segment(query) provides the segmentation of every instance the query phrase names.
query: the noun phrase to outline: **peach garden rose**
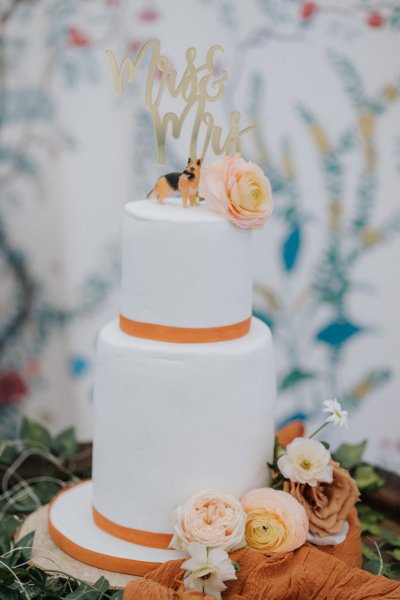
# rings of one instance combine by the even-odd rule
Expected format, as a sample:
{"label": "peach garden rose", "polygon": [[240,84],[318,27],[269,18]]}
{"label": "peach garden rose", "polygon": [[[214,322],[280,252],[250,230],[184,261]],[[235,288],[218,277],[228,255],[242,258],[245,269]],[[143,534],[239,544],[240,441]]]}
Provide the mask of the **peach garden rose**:
{"label": "peach garden rose", "polygon": [[199,196],[204,198],[211,210],[226,218],[239,227],[244,228],[261,228],[272,212],[272,193],[270,183],[259,166],[251,162],[246,162],[238,153],[233,157],[226,156],[203,168],[199,186]]}
{"label": "peach garden rose", "polygon": [[173,516],[175,533],[170,546],[179,550],[186,550],[190,542],[198,542],[210,548],[220,547],[228,552],[241,548],[245,545],[244,533],[246,516],[240,502],[234,496],[214,490],[206,490],[193,495],[181,506],[176,509]]}
{"label": "peach garden rose", "polygon": [[305,509],[295,498],[286,492],[269,488],[251,490],[240,499],[247,516],[245,531],[246,540],[248,547],[265,553],[289,552],[303,545],[306,541],[309,528],[309,522]]}

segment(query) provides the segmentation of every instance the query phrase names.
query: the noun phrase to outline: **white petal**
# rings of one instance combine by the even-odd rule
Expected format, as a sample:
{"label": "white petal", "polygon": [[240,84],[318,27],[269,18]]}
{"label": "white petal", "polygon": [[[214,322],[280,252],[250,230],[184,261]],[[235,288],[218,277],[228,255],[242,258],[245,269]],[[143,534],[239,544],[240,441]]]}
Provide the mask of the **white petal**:
{"label": "white petal", "polygon": [[193,558],[191,558],[182,563],[182,569],[189,571],[194,572],[206,567],[205,563]]}
{"label": "white petal", "polygon": [[278,467],[281,472],[284,476],[285,477],[289,479],[293,476],[293,464],[291,460],[287,454],[285,454],[280,457],[277,462]]}
{"label": "white petal", "polygon": [[203,592],[204,585],[204,581],[195,577],[191,575],[190,576],[185,578],[184,581],[185,589]]}
{"label": "white petal", "polygon": [[192,557],[194,559],[202,564],[207,564],[207,557],[208,553],[207,552],[207,548],[205,545],[198,542],[190,542],[187,547],[188,551]]}

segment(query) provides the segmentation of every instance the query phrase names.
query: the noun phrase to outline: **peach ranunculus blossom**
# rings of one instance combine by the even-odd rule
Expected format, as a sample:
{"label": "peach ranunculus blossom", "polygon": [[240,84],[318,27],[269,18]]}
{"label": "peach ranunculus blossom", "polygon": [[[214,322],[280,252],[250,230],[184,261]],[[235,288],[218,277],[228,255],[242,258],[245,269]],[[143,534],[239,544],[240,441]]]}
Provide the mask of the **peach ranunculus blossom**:
{"label": "peach ranunculus blossom", "polygon": [[229,220],[238,227],[247,229],[252,228],[256,229],[262,227],[272,212],[272,193],[270,183],[260,167],[254,163],[246,162],[237,152],[234,157],[226,156],[203,168],[199,185],[199,196],[204,198],[210,209]]}
{"label": "peach ranunculus blossom", "polygon": [[286,492],[269,488],[251,490],[240,499],[247,516],[245,531],[247,545],[252,549],[267,553],[288,552],[296,549],[305,543],[309,529],[309,522],[305,509],[295,498]]}
{"label": "peach ranunculus blossom", "polygon": [[185,551],[191,542],[198,542],[210,548],[221,548],[229,552],[245,546],[245,527],[246,515],[239,500],[232,495],[213,490],[204,490],[192,496],[181,506],[176,509],[173,516],[174,524],[174,536],[171,542],[170,547]]}

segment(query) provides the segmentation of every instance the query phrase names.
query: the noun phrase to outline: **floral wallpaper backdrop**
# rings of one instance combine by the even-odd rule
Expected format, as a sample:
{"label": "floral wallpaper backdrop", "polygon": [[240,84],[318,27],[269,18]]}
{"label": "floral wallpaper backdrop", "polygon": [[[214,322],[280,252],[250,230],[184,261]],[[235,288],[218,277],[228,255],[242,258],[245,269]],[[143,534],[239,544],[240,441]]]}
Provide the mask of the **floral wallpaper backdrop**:
{"label": "floral wallpaper backdrop", "polygon": [[312,425],[324,399],[337,396],[351,413],[351,430],[335,432],[331,441],[369,439],[369,459],[400,471],[400,313],[400,193],[400,61],[400,1],[337,0],[316,2],[257,0],[177,0],[173,2],[113,0],[1,0],[0,15],[0,434],[14,436],[23,410],[54,429],[74,423],[81,438],[89,437],[95,338],[102,323],[116,316],[118,305],[120,222],[124,203],[145,195],[160,172],[181,168],[187,157],[187,144],[171,141],[166,166],[157,166],[151,120],[144,106],[145,69],[120,98],[114,94],[105,49],[112,49],[116,57],[134,56],[143,43],[152,37],[160,38],[162,51],[182,70],[185,48],[196,46],[201,63],[209,46],[218,42],[226,51],[218,57],[218,68],[230,72],[224,99],[212,109],[225,132],[231,110],[240,109],[244,126],[255,122],[257,129],[245,139],[243,154],[262,165],[272,182],[275,199],[275,214],[264,231],[255,233],[255,314],[270,325],[274,335],[279,388],[277,425],[299,417]]}

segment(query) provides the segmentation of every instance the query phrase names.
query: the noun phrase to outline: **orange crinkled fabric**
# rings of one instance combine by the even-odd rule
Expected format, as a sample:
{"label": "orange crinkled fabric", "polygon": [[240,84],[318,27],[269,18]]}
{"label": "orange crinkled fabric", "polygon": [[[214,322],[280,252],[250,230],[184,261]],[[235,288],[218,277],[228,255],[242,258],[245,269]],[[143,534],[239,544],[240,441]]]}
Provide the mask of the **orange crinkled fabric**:
{"label": "orange crinkled fabric", "polygon": [[[317,547],[307,544],[295,551],[284,554],[265,555],[259,552],[245,548],[231,554],[231,558],[239,563],[241,568],[236,580],[226,582],[228,588],[221,596],[225,600],[400,600],[400,583],[379,576],[375,576],[361,569],[361,542],[359,524],[354,510],[350,519],[350,531],[345,541],[337,546]],[[184,590],[183,579],[184,572],[181,568],[182,560],[166,562],[143,579],[130,582],[127,587],[123,596],[124,600],[197,600],[201,599],[214,600],[209,596]]]}

